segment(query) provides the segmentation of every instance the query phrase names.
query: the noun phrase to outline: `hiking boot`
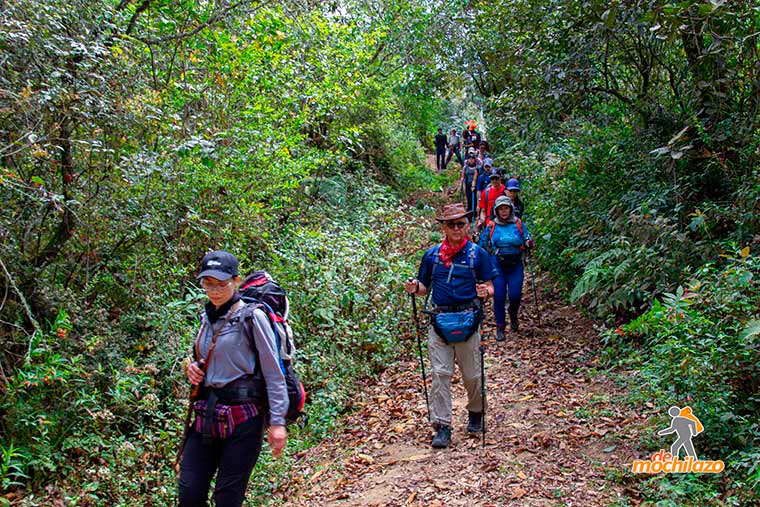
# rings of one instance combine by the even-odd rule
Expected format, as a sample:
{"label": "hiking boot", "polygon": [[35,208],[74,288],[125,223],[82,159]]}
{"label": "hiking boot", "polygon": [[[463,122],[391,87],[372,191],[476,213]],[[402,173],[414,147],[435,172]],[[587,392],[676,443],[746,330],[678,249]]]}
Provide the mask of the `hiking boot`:
{"label": "hiking boot", "polygon": [[519,328],[518,322],[517,319],[512,319],[510,322],[510,328],[512,332],[517,332]]}
{"label": "hiking boot", "polygon": [[504,327],[500,326],[497,329],[496,334],[496,338],[495,338],[497,342],[501,342],[505,341],[505,338]]}
{"label": "hiking boot", "polygon": [[444,425],[439,425],[437,432],[433,439],[431,444],[433,448],[445,448],[449,446],[451,442],[451,427]]}
{"label": "hiking boot", "polygon": [[483,422],[482,413],[468,411],[468,420],[467,433],[482,433],[483,429]]}

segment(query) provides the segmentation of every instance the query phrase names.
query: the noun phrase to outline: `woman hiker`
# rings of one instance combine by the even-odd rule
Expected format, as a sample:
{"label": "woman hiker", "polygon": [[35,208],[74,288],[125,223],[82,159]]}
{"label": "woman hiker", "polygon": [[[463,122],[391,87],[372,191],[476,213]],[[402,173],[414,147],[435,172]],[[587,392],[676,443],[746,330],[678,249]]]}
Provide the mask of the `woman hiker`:
{"label": "woman hiker", "polygon": [[[244,500],[247,485],[262,446],[266,415],[268,418],[268,440],[273,456],[279,456],[286,444],[285,414],[288,408],[288,396],[275,337],[268,316],[259,309],[247,310],[236,290],[240,282],[237,257],[225,251],[215,251],[204,255],[198,278],[208,298],[195,342],[195,360],[187,367],[187,377],[193,386],[199,386],[194,406],[195,418],[187,435],[181,459],[179,483],[179,507],[206,507],[212,477],[216,474],[214,497],[216,507],[240,507]],[[255,405],[253,393],[265,388],[268,398],[269,411],[265,414]],[[258,367],[261,374],[253,376]]]}
{"label": "woman hiker", "polygon": [[496,341],[504,341],[506,323],[505,306],[508,296],[508,311],[510,319],[510,329],[514,332],[518,331],[518,312],[521,302],[524,273],[522,256],[524,249],[533,247],[533,241],[524,223],[515,216],[513,203],[507,196],[501,196],[496,199],[494,221],[490,223],[480,236],[480,245],[491,254],[491,259],[499,275],[493,280],[494,292],[494,312],[497,329]]}
{"label": "woman hiker", "polygon": [[[451,384],[455,361],[461,370],[463,383],[468,395],[468,433],[478,433],[482,431],[481,359],[479,351],[480,339],[479,327],[481,312],[478,298],[485,299],[494,293],[492,281],[497,275],[486,252],[467,238],[468,220],[472,212],[465,209],[462,203],[446,205],[436,220],[441,223],[445,237],[442,243],[427,250],[422,258],[417,279],[406,281],[405,288],[409,294],[423,296],[430,295],[433,305],[434,316],[428,334],[428,353],[432,368],[432,384],[430,404],[430,416],[436,433],[432,441],[432,448],[447,448],[451,442],[452,412]],[[454,329],[448,326],[446,317],[454,313],[461,313],[467,326]]]}
{"label": "woman hiker", "polygon": [[511,199],[513,203],[514,207],[514,213],[517,218],[522,218],[524,207],[523,201],[519,198],[520,187],[519,180],[513,177],[509,179],[506,185],[506,191],[505,195]]}

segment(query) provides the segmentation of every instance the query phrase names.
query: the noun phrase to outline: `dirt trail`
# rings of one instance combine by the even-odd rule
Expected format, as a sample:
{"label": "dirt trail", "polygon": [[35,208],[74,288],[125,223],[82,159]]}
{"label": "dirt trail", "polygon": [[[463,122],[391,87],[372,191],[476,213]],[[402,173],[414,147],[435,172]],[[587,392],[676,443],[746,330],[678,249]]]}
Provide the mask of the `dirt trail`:
{"label": "dirt trail", "polygon": [[[452,447],[442,451],[430,448],[432,433],[427,416],[409,308],[409,327],[403,330],[400,345],[406,351],[405,358],[385,371],[377,382],[358,389],[353,412],[347,416],[343,428],[330,439],[298,456],[293,481],[281,490],[288,491],[287,506],[492,506],[609,505],[628,493],[616,478],[635,457],[636,432],[641,416],[616,403],[625,394],[611,380],[594,372],[599,349],[593,324],[581,318],[578,310],[562,302],[555,291],[546,289],[541,305],[542,327],[538,327],[527,269],[520,332],[508,334],[506,343],[493,342],[492,312],[488,311],[483,335],[489,340],[486,354],[488,398],[486,447],[465,432],[467,419],[465,391],[458,376],[454,377],[454,427]],[[538,284],[549,289],[546,278]]]}

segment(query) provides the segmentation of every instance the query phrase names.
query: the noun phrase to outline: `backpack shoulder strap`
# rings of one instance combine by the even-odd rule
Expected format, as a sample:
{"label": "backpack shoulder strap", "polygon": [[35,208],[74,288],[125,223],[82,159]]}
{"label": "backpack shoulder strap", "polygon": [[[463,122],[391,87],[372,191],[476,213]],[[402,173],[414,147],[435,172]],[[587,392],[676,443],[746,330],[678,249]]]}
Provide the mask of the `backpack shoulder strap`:
{"label": "backpack shoulder strap", "polygon": [[515,221],[518,230],[523,241],[524,243],[525,239],[523,229],[523,227],[521,219],[516,217],[516,223]]}
{"label": "backpack shoulder strap", "polygon": [[260,368],[260,364],[258,350],[256,346],[251,325],[254,310],[259,309],[266,315],[275,338],[275,344],[277,352],[278,360],[281,369],[284,375],[286,370],[281,355],[281,344],[275,318],[276,315],[270,306],[265,303],[257,301],[246,305],[241,316],[241,321],[243,324],[243,329],[250,344],[256,358],[256,368]]}
{"label": "backpack shoulder strap", "polygon": [[435,270],[438,265],[441,264],[440,255],[440,245],[436,245],[433,249],[431,253],[431,254],[433,258],[433,267],[432,271],[431,276],[435,276]]}
{"label": "backpack shoulder strap", "polygon": [[470,241],[469,260],[469,267],[474,279],[477,280],[477,277],[475,267],[475,262],[477,253],[477,249],[475,243]]}
{"label": "backpack shoulder strap", "polygon": [[423,311],[427,310],[429,302],[433,289],[432,285],[432,280],[435,274],[435,270],[438,265],[441,264],[440,257],[440,244],[434,247],[430,252],[433,257],[433,266],[431,274],[431,286],[429,287],[423,303]]}

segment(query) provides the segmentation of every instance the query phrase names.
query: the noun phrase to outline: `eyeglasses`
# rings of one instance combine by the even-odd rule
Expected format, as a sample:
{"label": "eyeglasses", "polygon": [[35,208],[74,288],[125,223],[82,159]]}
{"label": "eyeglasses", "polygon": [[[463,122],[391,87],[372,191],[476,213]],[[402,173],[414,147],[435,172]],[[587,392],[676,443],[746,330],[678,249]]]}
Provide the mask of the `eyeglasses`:
{"label": "eyeglasses", "polygon": [[459,222],[446,222],[446,226],[452,229],[461,229],[467,226],[467,222],[461,221],[457,221]]}
{"label": "eyeglasses", "polygon": [[232,283],[231,279],[224,283],[215,283],[211,282],[204,278],[201,281],[201,287],[208,292],[217,292],[221,291],[225,289]]}

